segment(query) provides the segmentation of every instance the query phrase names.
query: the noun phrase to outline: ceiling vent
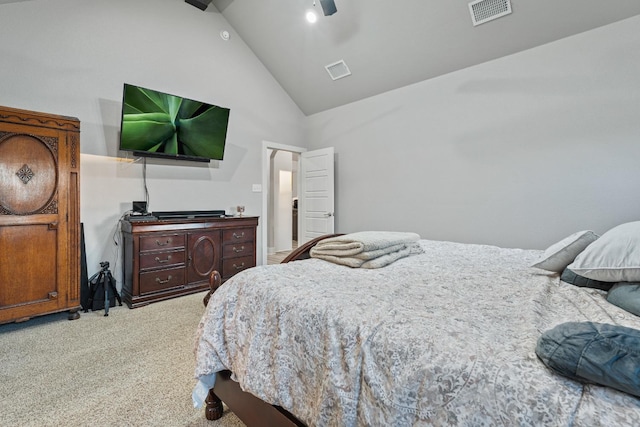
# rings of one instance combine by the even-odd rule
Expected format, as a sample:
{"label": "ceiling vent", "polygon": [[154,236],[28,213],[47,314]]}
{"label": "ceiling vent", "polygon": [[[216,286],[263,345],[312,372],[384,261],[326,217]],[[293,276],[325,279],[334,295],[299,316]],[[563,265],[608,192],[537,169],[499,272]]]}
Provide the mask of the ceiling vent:
{"label": "ceiling vent", "polygon": [[326,70],[334,81],[341,78],[351,75],[350,71],[343,59],[339,61],[325,66]]}
{"label": "ceiling vent", "polygon": [[487,22],[512,13],[510,0],[477,0],[469,3],[469,7],[474,27],[475,26]]}

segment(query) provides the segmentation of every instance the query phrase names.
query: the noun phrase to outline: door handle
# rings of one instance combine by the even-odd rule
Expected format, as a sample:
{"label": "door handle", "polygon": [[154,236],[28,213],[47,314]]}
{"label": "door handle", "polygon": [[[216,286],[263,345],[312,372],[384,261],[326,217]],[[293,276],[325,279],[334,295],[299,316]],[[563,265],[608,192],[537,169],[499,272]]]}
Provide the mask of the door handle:
{"label": "door handle", "polygon": [[327,214],[326,212],[324,216],[327,217],[331,217],[335,214],[332,212],[328,212]]}

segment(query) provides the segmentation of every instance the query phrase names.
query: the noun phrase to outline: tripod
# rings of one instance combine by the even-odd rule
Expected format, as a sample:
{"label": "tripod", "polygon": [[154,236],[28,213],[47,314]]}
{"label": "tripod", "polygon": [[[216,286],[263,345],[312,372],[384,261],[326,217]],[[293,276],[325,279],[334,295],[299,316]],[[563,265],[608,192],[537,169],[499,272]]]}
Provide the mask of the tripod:
{"label": "tripod", "polygon": [[104,293],[104,306],[105,312],[104,316],[108,316],[110,302],[109,293],[111,291],[117,300],[120,306],[122,306],[122,301],[120,296],[117,291],[115,284],[115,280],[109,270],[109,262],[100,262],[101,270],[93,275],[89,280],[89,297],[87,307],[85,307],[84,312],[88,312],[89,307],[93,310],[93,301],[97,291],[101,284],[103,285]]}

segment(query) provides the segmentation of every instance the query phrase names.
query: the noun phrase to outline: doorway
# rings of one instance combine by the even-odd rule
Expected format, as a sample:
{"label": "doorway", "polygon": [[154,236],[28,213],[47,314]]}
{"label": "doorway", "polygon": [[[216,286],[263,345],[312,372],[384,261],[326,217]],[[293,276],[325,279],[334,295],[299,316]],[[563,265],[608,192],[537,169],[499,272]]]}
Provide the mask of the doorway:
{"label": "doorway", "polygon": [[[280,247],[273,246],[271,252],[290,252],[293,238],[294,224],[297,225],[297,243],[302,244],[314,238],[327,234],[334,233],[335,220],[334,209],[335,188],[334,181],[334,147],[329,147],[309,151],[304,148],[263,141],[262,158],[262,257],[260,265],[268,265],[269,242]],[[282,170],[291,169],[290,175],[282,174],[272,166],[278,152],[286,153],[290,166]],[[280,192],[281,182],[290,182],[290,192],[276,201],[276,191]],[[277,203],[281,207],[279,211],[281,217],[289,216],[291,219],[286,221],[278,220],[274,212]],[[299,199],[297,209],[293,210],[294,200]],[[292,220],[296,213],[297,220]],[[292,196],[295,190],[296,196]]]}
{"label": "doorway", "polygon": [[263,221],[262,234],[262,265],[280,263],[292,250],[297,248],[297,232],[298,228],[297,201],[300,184],[299,170],[300,154],[307,150],[301,147],[291,146],[263,141],[262,166],[263,171],[262,184],[263,191],[262,210]]}

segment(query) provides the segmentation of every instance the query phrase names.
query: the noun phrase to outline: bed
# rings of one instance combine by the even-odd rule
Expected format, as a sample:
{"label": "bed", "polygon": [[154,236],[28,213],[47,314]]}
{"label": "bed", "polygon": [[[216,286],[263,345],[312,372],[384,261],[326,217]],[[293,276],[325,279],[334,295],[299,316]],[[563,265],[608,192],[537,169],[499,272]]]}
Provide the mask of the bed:
{"label": "bed", "polygon": [[306,425],[329,426],[390,425],[448,425],[615,426],[636,425],[640,416],[640,398],[617,389],[568,378],[547,367],[536,353],[537,340],[547,331],[570,322],[593,322],[640,330],[640,317],[607,301],[607,291],[590,287],[579,287],[560,280],[560,272],[531,267],[555,250],[554,261],[562,254],[562,261],[552,268],[563,270],[593,239],[576,250],[573,235],[544,251],[420,239],[418,243],[422,252],[401,258],[382,268],[351,268],[309,256],[309,250],[326,235],[301,247],[281,264],[257,267],[241,272],[221,286],[219,275],[212,274],[212,291],[205,299],[206,309],[196,334],[196,384],[194,402],[207,393],[207,418],[216,419],[222,415],[222,401],[248,425]]}

